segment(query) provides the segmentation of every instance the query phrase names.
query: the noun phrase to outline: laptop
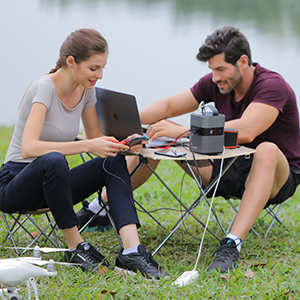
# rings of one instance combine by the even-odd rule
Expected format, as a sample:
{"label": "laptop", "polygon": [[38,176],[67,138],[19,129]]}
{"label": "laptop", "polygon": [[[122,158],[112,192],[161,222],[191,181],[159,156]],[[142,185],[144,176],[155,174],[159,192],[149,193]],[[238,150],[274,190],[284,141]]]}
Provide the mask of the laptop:
{"label": "laptop", "polygon": [[130,135],[136,133],[142,135],[143,133],[136,101],[136,98],[132,95],[96,87],[96,95],[97,99],[96,108],[99,124],[101,130],[104,135],[109,136],[113,136],[120,141],[126,138]]}

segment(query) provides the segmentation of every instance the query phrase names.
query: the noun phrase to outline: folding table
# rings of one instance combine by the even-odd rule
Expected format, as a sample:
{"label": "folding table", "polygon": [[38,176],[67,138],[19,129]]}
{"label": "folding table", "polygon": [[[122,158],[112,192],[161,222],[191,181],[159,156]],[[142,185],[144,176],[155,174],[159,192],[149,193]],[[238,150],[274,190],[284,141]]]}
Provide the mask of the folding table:
{"label": "folding table", "polygon": [[[124,155],[139,155],[139,164],[130,175],[133,176],[139,170],[141,166],[145,164],[163,185],[180,204],[185,210],[180,218],[172,228],[171,232],[152,254],[154,256],[167,241],[171,237],[190,215],[195,219],[203,226],[205,225],[198,217],[194,215],[193,211],[204,198],[208,204],[207,194],[214,188],[218,180],[218,176],[205,188],[203,189],[193,172],[188,162],[189,161],[193,161],[193,154],[186,147],[176,146],[168,149],[187,153],[185,157],[171,157],[158,155],[153,153],[159,149],[143,147],[139,154],[128,152]],[[149,160],[174,160],[185,161],[193,177],[201,192],[200,196],[195,200],[190,207],[189,207],[182,202],[166,183],[163,179],[149,164]],[[233,149],[225,149],[224,158],[232,158],[229,162],[223,169],[221,176],[225,173],[237,158],[239,156],[248,156],[256,151],[256,150],[241,146]],[[222,159],[222,153],[214,155],[206,155],[195,153],[194,152],[195,160],[209,160]],[[213,208],[212,211],[223,233],[226,234],[226,232],[218,218],[216,213]],[[221,239],[213,232],[207,228],[210,233],[219,240]],[[142,209],[146,210],[142,206]]]}

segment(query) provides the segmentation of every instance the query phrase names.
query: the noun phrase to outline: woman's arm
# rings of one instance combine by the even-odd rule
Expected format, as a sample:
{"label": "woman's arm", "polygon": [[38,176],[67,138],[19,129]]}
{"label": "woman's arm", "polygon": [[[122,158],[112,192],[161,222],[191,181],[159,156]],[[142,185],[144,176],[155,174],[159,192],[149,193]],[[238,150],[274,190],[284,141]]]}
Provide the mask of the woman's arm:
{"label": "woman's arm", "polygon": [[105,135],[101,132],[99,125],[97,114],[95,106],[92,107],[87,109],[85,109],[83,110],[82,115],[82,120],[85,132],[86,138],[89,139],[90,139],[103,136]]}
{"label": "woman's arm", "polygon": [[[85,152],[90,152],[100,157],[115,156],[120,151],[124,149],[129,150],[128,146],[116,144],[117,140],[112,137],[101,137],[101,132],[100,129],[92,130],[91,125],[95,120],[89,121],[87,126],[88,132],[88,136],[100,136],[96,138],[73,142],[57,142],[41,141],[39,140],[43,127],[46,115],[47,109],[45,105],[37,102],[33,104],[24,129],[21,148],[21,153],[24,158],[34,158],[50,152],[59,152],[65,155],[72,155]],[[82,119],[87,119],[87,114],[86,116]]]}

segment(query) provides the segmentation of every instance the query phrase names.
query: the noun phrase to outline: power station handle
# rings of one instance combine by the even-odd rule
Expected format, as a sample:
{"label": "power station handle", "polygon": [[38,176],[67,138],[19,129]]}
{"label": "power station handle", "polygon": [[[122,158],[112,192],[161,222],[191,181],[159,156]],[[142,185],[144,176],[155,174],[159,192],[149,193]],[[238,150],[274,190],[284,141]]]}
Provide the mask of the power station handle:
{"label": "power station handle", "polygon": [[215,106],[211,105],[207,105],[209,104],[205,105],[202,107],[202,114],[205,115],[206,111],[205,109],[208,108],[212,111],[213,115],[213,116],[217,116],[219,113]]}

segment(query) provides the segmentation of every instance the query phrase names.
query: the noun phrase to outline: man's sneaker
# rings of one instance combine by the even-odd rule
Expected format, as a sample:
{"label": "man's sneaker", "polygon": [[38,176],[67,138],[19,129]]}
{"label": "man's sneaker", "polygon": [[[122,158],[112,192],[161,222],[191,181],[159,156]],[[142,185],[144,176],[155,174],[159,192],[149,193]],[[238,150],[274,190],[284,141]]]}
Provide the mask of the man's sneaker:
{"label": "man's sneaker", "polygon": [[163,278],[165,279],[169,277],[169,274],[162,270],[158,263],[154,260],[152,256],[146,249],[144,245],[140,244],[138,247],[138,252],[132,253],[126,255],[122,255],[123,249],[120,250],[117,256],[116,261],[116,269],[123,271],[126,273],[135,275],[139,272],[145,277],[149,279],[153,277],[157,279]]}
{"label": "man's sneaker", "polygon": [[105,257],[92,246],[87,242],[83,242],[79,244],[78,244],[75,250],[71,251],[66,251],[65,254],[66,261],[71,263],[75,263],[79,264],[79,267],[84,271],[98,272],[102,274],[106,274],[108,270],[112,270],[112,269],[109,264]]}
{"label": "man's sneaker", "polygon": [[[97,215],[92,222],[88,225],[89,231],[99,231],[110,230],[112,226],[111,225],[110,221],[107,215],[103,216]],[[89,205],[88,201],[85,200],[81,202],[83,206],[82,209],[77,212],[77,216],[80,222],[80,224],[77,229],[79,229],[87,223],[94,215],[92,211],[88,209],[88,205]]]}
{"label": "man's sneaker", "polygon": [[237,265],[236,261],[237,262],[239,258],[239,252],[237,249],[236,244],[234,240],[229,238],[225,238],[220,241],[220,245],[213,255],[217,254],[216,255],[216,256],[211,264],[206,271],[210,271],[214,270],[219,271],[219,269],[221,273],[227,272],[227,270],[232,269],[236,269],[238,265]]}

